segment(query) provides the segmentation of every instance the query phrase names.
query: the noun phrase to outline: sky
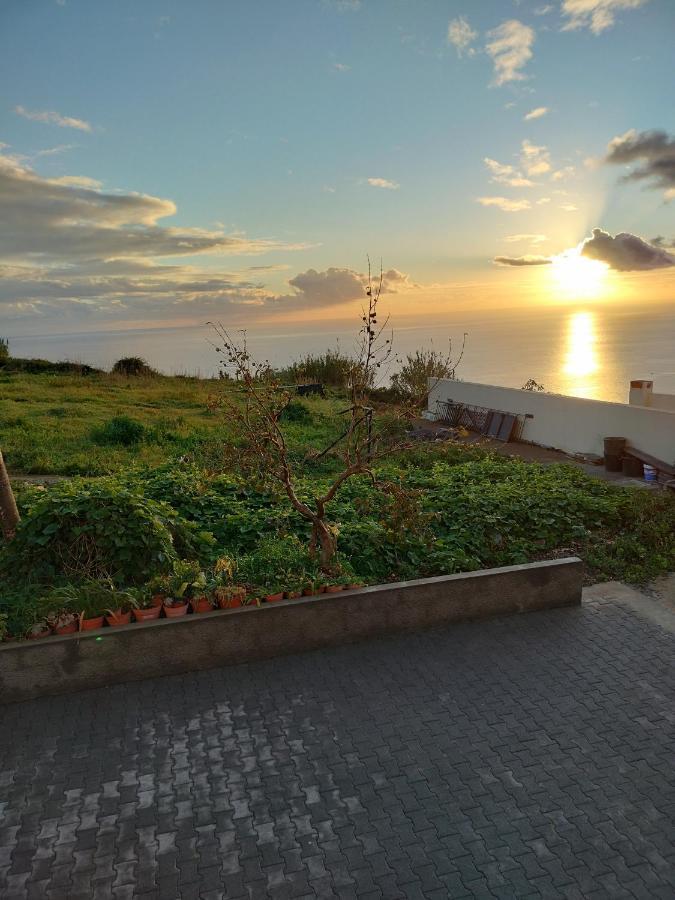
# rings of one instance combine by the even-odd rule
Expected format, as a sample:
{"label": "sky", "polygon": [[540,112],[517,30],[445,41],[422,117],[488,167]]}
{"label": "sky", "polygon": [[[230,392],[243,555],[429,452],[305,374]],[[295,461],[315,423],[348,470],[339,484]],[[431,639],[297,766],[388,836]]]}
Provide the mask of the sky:
{"label": "sky", "polygon": [[219,0],[0,0],[0,320],[7,336],[178,325],[216,319],[237,327],[348,319],[362,301],[368,254],[375,270],[384,269],[383,292],[394,317],[413,321],[460,309],[487,309],[571,303],[578,299],[601,304],[675,303],[675,114],[672,51],[675,38],[675,2],[669,0]]}

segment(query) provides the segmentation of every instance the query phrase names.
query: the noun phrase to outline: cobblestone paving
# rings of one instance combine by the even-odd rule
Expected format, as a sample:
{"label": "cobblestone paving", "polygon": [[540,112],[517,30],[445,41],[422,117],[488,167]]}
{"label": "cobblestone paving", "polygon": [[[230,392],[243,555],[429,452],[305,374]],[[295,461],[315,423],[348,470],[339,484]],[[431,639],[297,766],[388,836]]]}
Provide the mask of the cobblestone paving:
{"label": "cobblestone paving", "polygon": [[218,898],[355,897],[372,898],[675,897],[675,851],[672,826],[675,793],[674,636],[612,603],[479,623],[234,668],[132,684],[0,709],[0,896],[4,898]]}

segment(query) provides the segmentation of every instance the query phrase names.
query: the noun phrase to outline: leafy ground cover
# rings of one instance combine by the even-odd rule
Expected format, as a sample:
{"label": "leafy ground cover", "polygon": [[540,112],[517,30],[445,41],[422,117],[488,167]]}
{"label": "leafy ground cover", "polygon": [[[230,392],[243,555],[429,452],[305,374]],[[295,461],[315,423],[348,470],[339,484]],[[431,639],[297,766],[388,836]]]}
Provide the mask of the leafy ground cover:
{"label": "leafy ground cover", "polygon": [[[329,578],[309,553],[309,527],[285,498],[241,471],[229,423],[207,409],[208,395],[223,386],[191,379],[19,374],[3,377],[2,449],[12,470],[87,474],[43,489],[25,485],[16,492],[23,519],[14,540],[0,547],[0,631],[19,638],[39,622],[83,614],[99,616],[135,604],[143,607],[158,590],[173,597],[179,610],[188,599],[236,597],[241,587],[249,598],[295,592],[327,583],[373,583],[465,571],[575,553],[585,560],[590,581],[614,578],[640,583],[675,568],[675,498],[669,494],[618,488],[587,476],[574,465],[543,465],[490,455],[480,448],[449,443],[421,445],[378,463],[371,476],[357,476],[340,487],[329,517],[337,533],[338,559]],[[282,426],[297,460],[304,459],[298,493],[308,499],[322,492],[339,463],[331,453],[316,459],[311,451],[327,445],[341,433],[344,399],[337,396],[292,401]]]}
{"label": "leafy ground cover", "polygon": [[[616,577],[639,582],[675,567],[675,501],[670,496],[617,488],[589,477],[573,466],[547,466],[491,457],[453,447],[435,446],[389,463],[376,472],[386,485],[377,487],[366,477],[348,482],[339,493],[332,517],[338,531],[339,571],[332,577],[342,583],[376,583],[532,561],[562,550],[584,556],[593,580]],[[322,578],[308,551],[309,526],[282,497],[255,486],[236,473],[213,474],[192,464],[172,462],[156,468],[132,468],[99,479],[74,479],[43,490],[28,486],[18,493],[23,520],[15,539],[0,551],[1,600],[10,634],[21,635],[54,607],[54,592],[69,584],[86,586],[93,579],[109,579],[116,589],[135,588],[140,599],[151,594],[153,577],[170,575],[183,559],[193,563],[213,588],[242,583],[257,596],[297,590]],[[300,489],[307,494],[321,488],[322,472],[304,479]],[[226,577],[216,577],[225,560]]]}

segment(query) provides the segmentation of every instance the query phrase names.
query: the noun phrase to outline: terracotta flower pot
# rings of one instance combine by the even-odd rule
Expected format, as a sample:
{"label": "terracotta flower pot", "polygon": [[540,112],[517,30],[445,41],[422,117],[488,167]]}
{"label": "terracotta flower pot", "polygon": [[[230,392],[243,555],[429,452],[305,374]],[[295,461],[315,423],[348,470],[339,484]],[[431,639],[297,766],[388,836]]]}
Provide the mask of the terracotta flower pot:
{"label": "terracotta flower pot", "polygon": [[224,598],[218,600],[218,605],[220,609],[227,609],[238,608],[242,606],[242,597],[232,597],[230,598]]}
{"label": "terracotta flower pot", "polygon": [[159,593],[151,596],[151,605],[154,607],[158,606],[161,607],[164,603],[167,595]]}
{"label": "terracotta flower pot", "polygon": [[302,591],[302,595],[305,596],[312,596],[319,592],[319,590],[313,587],[305,587]]}
{"label": "terracotta flower pot", "polygon": [[188,606],[188,602],[178,605],[174,605],[164,604],[163,608],[164,612],[167,617],[178,617],[183,616],[187,614]]}
{"label": "terracotta flower pot", "polygon": [[328,585],[324,588],[326,593],[337,593],[343,591],[343,585],[334,584],[332,585]]}
{"label": "terracotta flower pot", "polygon": [[39,631],[33,631],[32,629],[28,632],[27,637],[30,640],[37,640],[45,638],[51,636],[52,632],[50,628],[46,627]]}
{"label": "terracotta flower pot", "polygon": [[346,586],[346,589],[351,590],[356,590],[364,588],[366,586],[362,583],[351,583]]}
{"label": "terracotta flower pot", "polygon": [[113,627],[117,627],[130,624],[131,618],[131,611],[122,612],[118,610],[106,615],[105,619],[108,626]]}
{"label": "terracotta flower pot", "polygon": [[193,613],[203,613],[212,611],[213,607],[210,601],[207,597],[203,596],[198,598],[194,598],[191,602],[192,608]]}
{"label": "terracotta flower pot", "polygon": [[284,595],[286,599],[296,599],[300,597],[302,592],[298,591],[285,591]]}
{"label": "terracotta flower pot", "polygon": [[280,592],[272,594],[266,595],[264,599],[267,602],[275,602],[283,600],[284,596],[283,592]]}
{"label": "terracotta flower pot", "polygon": [[75,633],[78,631],[78,625],[77,621],[71,623],[59,626],[56,626],[54,630],[55,634],[60,635]]}
{"label": "terracotta flower pot", "polygon": [[162,608],[161,606],[152,606],[152,607],[133,610],[134,616],[137,622],[147,621],[159,618]]}
{"label": "terracotta flower pot", "polygon": [[81,619],[80,624],[80,630],[83,631],[97,630],[103,627],[104,617],[102,614],[101,616]]}

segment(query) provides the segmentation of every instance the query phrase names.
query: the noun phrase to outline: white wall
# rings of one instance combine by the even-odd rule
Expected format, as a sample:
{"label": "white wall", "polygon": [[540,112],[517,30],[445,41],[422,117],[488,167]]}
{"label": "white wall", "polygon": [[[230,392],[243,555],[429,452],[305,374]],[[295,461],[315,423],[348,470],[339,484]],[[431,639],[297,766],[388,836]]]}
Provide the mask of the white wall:
{"label": "white wall", "polygon": [[434,383],[429,398],[429,409],[435,413],[437,400],[448,400],[520,414],[530,413],[534,418],[526,420],[522,435],[523,440],[569,452],[603,454],[603,439],[608,436],[624,436],[631,445],[669,464],[675,464],[675,411],[664,410],[640,406],[584,399],[556,394],[532,392],[503,387],[443,379]]}

